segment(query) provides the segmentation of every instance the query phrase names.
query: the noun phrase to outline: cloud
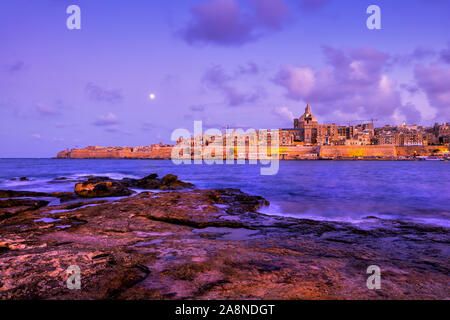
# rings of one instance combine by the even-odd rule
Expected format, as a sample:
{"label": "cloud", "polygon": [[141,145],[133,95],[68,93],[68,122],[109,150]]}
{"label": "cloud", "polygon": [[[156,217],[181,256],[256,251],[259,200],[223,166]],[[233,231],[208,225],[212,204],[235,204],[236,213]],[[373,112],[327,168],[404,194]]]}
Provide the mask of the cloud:
{"label": "cloud", "polygon": [[250,0],[250,6],[246,9],[238,0],[209,0],[195,6],[191,9],[191,19],[185,27],[181,29],[178,33],[188,44],[212,44],[228,46],[239,46],[256,40],[261,37],[262,32],[269,30],[277,30],[281,29],[285,22],[289,13],[289,8],[284,0]]}
{"label": "cloud", "polygon": [[314,88],[316,80],[314,70],[308,67],[295,67],[288,65],[282,67],[275,79],[276,83],[286,88],[287,90],[287,96],[292,99],[297,100],[303,99],[303,98],[308,96]]}
{"label": "cloud", "polygon": [[415,62],[422,61],[426,59],[434,58],[437,54],[435,50],[428,48],[420,46],[415,49],[412,53],[406,54],[395,55],[391,57],[390,61],[391,65],[399,65],[408,66]]}
{"label": "cloud", "polygon": [[440,56],[441,60],[445,62],[450,64],[450,42],[449,42],[446,49],[444,49],[440,52]]}
{"label": "cloud", "polygon": [[323,52],[326,64],[323,68],[317,69],[307,66],[294,66],[288,65],[281,67],[273,81],[286,90],[286,96],[293,100],[310,102],[316,113],[326,115],[332,120],[349,120],[348,117],[357,117],[357,119],[375,117],[386,120],[392,120],[396,109],[401,107],[403,111],[413,109],[413,106],[403,106],[397,84],[384,73],[390,57],[384,53],[369,47],[341,50],[330,47],[323,47]]}
{"label": "cloud", "polygon": [[305,11],[316,11],[321,9],[327,5],[332,0],[301,0],[300,3],[300,7]]}
{"label": "cloud", "polygon": [[284,0],[250,0],[251,3],[255,11],[256,16],[259,22],[263,25],[269,28],[276,29],[281,29],[286,22],[290,12],[289,7]]}
{"label": "cloud", "polygon": [[108,113],[107,115],[101,116],[94,122],[95,127],[96,126],[111,126],[115,125],[119,123],[119,120],[117,116],[112,113]]}
{"label": "cloud", "polygon": [[43,116],[54,116],[61,115],[61,106],[56,107],[45,103],[39,102],[35,104],[35,108],[38,113]]}
{"label": "cloud", "polygon": [[57,122],[53,125],[57,128],[62,128],[75,127],[79,125],[74,123]]}
{"label": "cloud", "polygon": [[102,102],[106,102],[112,104],[118,103],[122,101],[123,97],[120,91],[121,90],[112,90],[106,89],[91,82],[86,85],[85,90],[85,91],[90,99],[94,101]]}
{"label": "cloud", "polygon": [[119,133],[127,135],[132,135],[131,131],[123,130],[117,125],[108,125],[110,126],[106,126],[105,129],[106,132],[115,133]]}
{"label": "cloud", "polygon": [[405,105],[400,106],[397,110],[402,116],[404,121],[409,124],[417,124],[420,122],[421,118],[421,114],[414,105],[410,103],[406,103]]}
{"label": "cloud", "polygon": [[170,74],[166,74],[161,81],[161,85],[166,87],[169,86],[178,86],[180,83],[181,78],[180,75]]}
{"label": "cloud", "polygon": [[23,61],[19,60],[11,64],[6,66],[6,71],[12,73],[18,72],[24,69],[25,67],[25,63]]}
{"label": "cloud", "polygon": [[415,85],[406,84],[402,84],[401,83],[400,88],[406,91],[410,94],[413,95],[419,93],[420,89]]}
{"label": "cloud", "polygon": [[42,138],[40,134],[36,133],[34,134],[32,134],[31,137],[37,140],[41,140]]}
{"label": "cloud", "polygon": [[236,70],[237,75],[255,75],[259,73],[260,72],[259,68],[257,64],[253,62],[248,62],[247,64],[238,66],[237,71]]}
{"label": "cloud", "polygon": [[427,65],[423,64],[418,64],[414,70],[414,77],[419,87],[424,91],[431,106],[437,109],[436,120],[441,121],[448,121],[450,117],[450,67],[446,66],[440,66],[436,64],[431,64]]}
{"label": "cloud", "polygon": [[278,107],[274,109],[273,108],[273,113],[278,116],[282,119],[291,124],[293,120],[295,117],[292,111],[290,110],[286,107]]}
{"label": "cloud", "polygon": [[227,45],[240,45],[255,40],[254,29],[253,23],[242,14],[238,3],[234,0],[212,0],[193,7],[191,11],[192,15],[192,19],[186,27],[181,32],[184,39],[190,44],[199,42],[220,44]]}
{"label": "cloud", "polygon": [[265,93],[263,88],[259,87],[255,88],[252,92],[249,93],[239,90],[232,85],[231,82],[238,79],[238,76],[231,76],[225,72],[221,66],[215,65],[206,70],[202,80],[204,84],[213,89],[221,93],[225,98],[227,102],[230,106],[238,106],[243,104],[255,102],[259,100]]}

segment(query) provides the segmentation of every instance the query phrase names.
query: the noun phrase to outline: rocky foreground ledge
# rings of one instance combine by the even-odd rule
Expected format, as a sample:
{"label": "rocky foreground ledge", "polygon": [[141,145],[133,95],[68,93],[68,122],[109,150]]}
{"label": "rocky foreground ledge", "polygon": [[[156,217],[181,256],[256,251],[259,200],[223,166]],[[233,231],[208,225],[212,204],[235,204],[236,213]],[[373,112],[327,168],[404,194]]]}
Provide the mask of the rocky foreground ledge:
{"label": "rocky foreground ledge", "polygon": [[[52,206],[35,199],[12,199],[14,192],[0,192],[0,213],[0,299],[7,299],[448,299],[450,295],[449,236],[446,228],[369,218],[367,225],[372,227],[363,229],[347,223],[323,222],[265,215],[257,212],[260,207],[269,204],[264,198],[248,195],[236,189],[218,190],[191,190],[159,192],[144,192],[112,202],[94,199]],[[73,264],[81,268],[81,290],[69,290],[66,284],[67,276],[66,269]],[[381,266],[381,290],[368,290],[366,269],[371,265]]]}

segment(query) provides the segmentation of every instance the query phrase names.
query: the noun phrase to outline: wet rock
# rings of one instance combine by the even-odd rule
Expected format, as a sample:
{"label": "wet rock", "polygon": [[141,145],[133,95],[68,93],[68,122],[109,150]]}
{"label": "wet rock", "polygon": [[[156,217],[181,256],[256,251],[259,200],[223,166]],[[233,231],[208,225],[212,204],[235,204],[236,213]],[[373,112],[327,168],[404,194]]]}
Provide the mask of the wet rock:
{"label": "wet rock", "polygon": [[81,181],[78,179],[70,179],[66,177],[58,177],[48,182],[48,183],[53,184],[59,184],[76,183]]}
{"label": "wet rock", "polygon": [[79,208],[85,206],[89,205],[90,206],[98,204],[108,203],[110,201],[106,200],[97,200],[95,201],[85,201],[77,202],[65,205],[62,205],[58,207],[58,209],[65,210],[71,210]]}
{"label": "wet rock", "polygon": [[0,200],[0,220],[8,218],[12,216],[28,210],[36,210],[49,204],[49,201],[38,200],[28,199],[8,199],[6,200]]}
{"label": "wet rock", "polygon": [[157,174],[151,174],[141,179],[137,179],[125,178],[120,181],[129,187],[132,187],[144,189],[159,189],[161,185],[161,180],[159,179]]}
{"label": "wet rock", "polygon": [[52,193],[52,197],[54,197],[59,198],[61,203],[62,203],[79,199],[81,198],[76,194],[71,192],[54,192],[56,193]]}
{"label": "wet rock", "polygon": [[126,196],[130,196],[134,192],[126,187],[121,183],[113,180],[104,180],[101,178],[92,178],[85,182],[79,183],[75,185],[75,193],[79,196],[85,198],[115,197]]}
{"label": "wet rock", "polygon": [[[95,206],[77,208],[67,205],[28,210],[4,220],[0,220],[0,299],[283,299],[447,299],[450,295],[448,284],[450,238],[448,229],[381,219],[364,230],[347,223],[308,220],[259,214],[257,210],[268,202],[263,198],[246,194],[236,189],[218,190],[194,190],[157,193],[147,192],[112,202],[99,203]],[[76,264],[82,271],[82,290],[68,290],[65,285],[67,267]],[[382,274],[382,290],[368,290],[366,286],[368,265],[379,264]],[[51,216],[72,227],[66,229],[56,228],[55,224],[33,223],[37,219],[48,217],[51,210],[74,208]]]}
{"label": "wet rock", "polygon": [[165,190],[176,190],[181,189],[190,188],[194,187],[194,185],[190,183],[182,182],[184,181],[179,180],[177,176],[170,174],[168,174],[161,179],[161,185],[160,189]]}
{"label": "wet rock", "polygon": [[161,179],[159,179],[157,174],[151,174],[141,179],[137,179],[125,178],[119,181],[128,187],[132,187],[136,188],[158,190],[156,189],[165,190],[174,190],[191,188],[195,185],[188,183],[179,180],[177,176],[170,174],[167,175]]}
{"label": "wet rock", "polygon": [[52,180],[55,181],[65,181],[69,179],[66,177],[59,177]]}
{"label": "wet rock", "polygon": [[21,197],[50,197],[53,196],[49,193],[38,192],[22,191],[4,190],[0,190],[0,198],[4,198]]}
{"label": "wet rock", "polygon": [[0,200],[0,208],[8,208],[22,206],[26,206],[35,209],[35,208],[39,208],[50,203],[47,201],[41,201],[29,199],[8,199],[6,200]]}
{"label": "wet rock", "polygon": [[55,198],[59,198],[61,202],[65,202],[75,200],[81,198],[74,193],[70,192],[60,192],[46,193],[40,192],[22,191],[4,190],[0,190],[0,199],[5,198],[31,197],[42,198],[42,197]]}
{"label": "wet rock", "polygon": [[11,178],[10,181],[33,181],[31,180],[26,177],[21,177],[19,178]]}

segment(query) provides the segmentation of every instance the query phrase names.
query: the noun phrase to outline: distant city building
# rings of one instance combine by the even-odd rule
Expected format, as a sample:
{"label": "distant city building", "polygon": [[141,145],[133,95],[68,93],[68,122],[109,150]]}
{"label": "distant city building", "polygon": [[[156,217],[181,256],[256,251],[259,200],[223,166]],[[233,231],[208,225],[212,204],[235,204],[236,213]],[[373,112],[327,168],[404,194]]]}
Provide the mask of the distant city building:
{"label": "distant city building", "polygon": [[[334,124],[319,124],[317,119],[312,113],[308,103],[305,112],[299,118],[294,119],[293,128],[274,130],[227,130],[226,134],[203,134],[184,140],[180,137],[177,141],[177,145],[182,143],[189,147],[180,149],[180,156],[196,157],[207,151],[203,156],[213,158],[222,154],[225,160],[230,156],[236,159],[261,159],[272,155],[274,150],[282,159],[305,159],[364,158],[412,158],[439,155],[444,155],[450,159],[448,150],[450,143],[450,123],[436,124],[431,127],[403,124],[399,126],[374,127],[374,119],[369,119],[370,123],[362,123],[352,126],[350,121],[348,127]],[[173,155],[173,145],[161,143],[147,146],[125,147],[111,147],[91,146],[81,149],[67,149],[58,153],[56,158],[87,159],[171,159]],[[278,136],[279,146],[276,142]],[[367,120],[357,120],[358,122]]]}
{"label": "distant city building", "polygon": [[294,120],[294,127],[291,129],[280,129],[280,145],[335,145],[358,144],[360,145],[371,144],[373,136],[373,124],[361,124],[357,126],[341,126],[334,124],[319,124],[317,119],[311,112],[310,104],[307,104],[304,114],[299,118]]}
{"label": "distant city building", "polygon": [[319,124],[317,119],[312,113],[308,103],[303,114],[300,118],[294,120],[293,128],[280,129],[280,145],[288,146],[299,145],[370,145],[374,144],[381,145],[411,146],[441,145],[450,143],[450,126],[444,122],[442,125],[436,124],[430,128],[426,128],[416,125],[408,125],[405,123],[399,126],[388,126],[377,128],[374,127],[373,119],[371,123],[365,123],[354,126],[341,126],[334,124]]}

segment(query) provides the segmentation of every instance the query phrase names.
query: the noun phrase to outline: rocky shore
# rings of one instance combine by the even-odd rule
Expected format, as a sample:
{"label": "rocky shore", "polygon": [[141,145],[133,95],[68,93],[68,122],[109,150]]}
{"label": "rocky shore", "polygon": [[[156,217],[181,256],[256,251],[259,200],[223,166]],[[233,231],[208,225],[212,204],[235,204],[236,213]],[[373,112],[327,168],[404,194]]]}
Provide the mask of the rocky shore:
{"label": "rocky shore", "polygon": [[[450,299],[449,233],[447,228],[368,217],[362,226],[344,223],[306,220],[260,214],[258,210],[269,203],[261,197],[246,194],[237,189],[199,190],[171,175],[159,179],[155,174],[141,179],[114,180],[104,177],[86,177],[84,181],[74,181],[74,193],[39,193],[20,191],[0,191],[0,299]],[[381,290],[368,290],[366,270],[369,265],[378,265],[381,269]],[[68,266],[77,265],[81,270],[81,290],[68,290],[66,283]],[[58,204],[51,205],[49,198],[60,198]],[[97,199],[105,197],[122,197],[111,201]],[[151,189],[159,191],[139,191],[139,189]]]}

